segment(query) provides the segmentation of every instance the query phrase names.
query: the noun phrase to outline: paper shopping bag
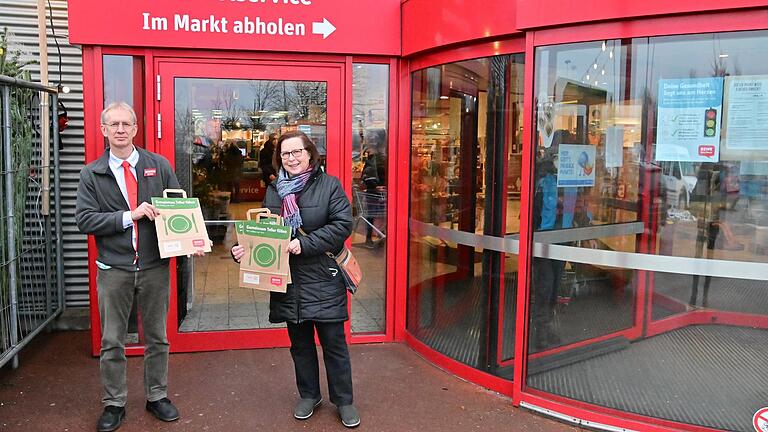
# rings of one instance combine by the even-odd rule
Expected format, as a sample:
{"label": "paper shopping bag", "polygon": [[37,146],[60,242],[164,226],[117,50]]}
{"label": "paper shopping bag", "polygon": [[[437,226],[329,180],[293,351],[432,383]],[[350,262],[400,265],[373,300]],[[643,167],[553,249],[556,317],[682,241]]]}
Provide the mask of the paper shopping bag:
{"label": "paper shopping bag", "polygon": [[247,212],[249,220],[235,222],[238,243],[245,248],[245,254],[240,262],[239,283],[240,287],[279,292],[286,292],[290,279],[289,255],[287,249],[288,244],[291,239],[291,228],[283,225],[281,216],[270,213],[268,209],[252,209]]}
{"label": "paper shopping bag", "polygon": [[[160,214],[155,220],[159,251],[162,258],[167,258],[177,256],[190,255],[201,249],[205,252],[211,252],[211,242],[204,221],[198,198],[187,198],[185,190],[167,189],[163,191],[163,197],[151,197],[152,205],[156,207]],[[179,198],[168,197],[168,193],[177,193],[183,196]]]}

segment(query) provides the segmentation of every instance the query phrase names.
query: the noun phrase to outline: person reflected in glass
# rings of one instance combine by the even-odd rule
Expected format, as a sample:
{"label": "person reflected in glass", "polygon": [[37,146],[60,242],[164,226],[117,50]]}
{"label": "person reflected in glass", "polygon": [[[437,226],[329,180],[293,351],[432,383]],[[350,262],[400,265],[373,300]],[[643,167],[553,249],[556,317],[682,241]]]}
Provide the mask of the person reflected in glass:
{"label": "person reflected in glass", "polygon": [[223,155],[223,164],[225,175],[225,189],[231,193],[231,202],[235,203],[239,202],[239,192],[242,175],[242,170],[244,157],[240,148],[236,143],[230,143],[226,145]]}
{"label": "person reflected in glass", "polygon": [[[351,205],[338,179],[324,173],[319,163],[320,155],[314,143],[303,132],[291,131],[281,136],[276,145],[273,161],[278,172],[277,179],[268,186],[264,203],[272,212],[283,216],[286,225],[292,227],[294,236],[287,247],[292,281],[285,293],[271,292],[269,321],[273,323],[286,323],[291,344],[290,352],[294,363],[296,380],[300,399],[294,408],[294,418],[301,420],[307,420],[322,402],[315,332],[322,347],[331,403],[336,404],[342,424],[350,428],[360,425],[360,418],[354,406],[350,358],[343,323],[349,319],[346,287],[338,265],[326,253],[338,253],[351,233],[353,224]],[[245,254],[244,246],[236,245],[230,250],[234,259],[239,262]]]}
{"label": "person reflected in glass", "polygon": [[373,239],[374,226],[377,216],[381,214],[383,210],[385,196],[383,190],[384,186],[382,173],[383,167],[378,167],[383,164],[378,160],[377,153],[373,150],[363,152],[364,165],[361,174],[361,181],[363,188],[363,192],[362,196],[365,212],[362,216],[366,219],[366,236],[364,246],[371,249],[375,247]]}
{"label": "person reflected in glass", "polygon": [[277,141],[277,133],[271,133],[259,152],[259,165],[262,175],[262,179],[265,185],[266,186],[272,183],[277,177],[277,172],[273,166],[273,162],[275,149],[275,145]]}
{"label": "person reflected in glass", "polygon": [[[532,266],[533,274],[533,295],[532,316],[533,344],[536,349],[540,349],[559,344],[560,339],[555,328],[554,317],[558,291],[562,278],[565,266],[565,261],[539,257],[534,257]],[[557,170],[551,158],[539,162],[536,168],[537,179],[535,187],[533,210],[533,222],[535,231],[545,231],[560,228],[562,213],[562,204],[559,199],[557,185]]]}

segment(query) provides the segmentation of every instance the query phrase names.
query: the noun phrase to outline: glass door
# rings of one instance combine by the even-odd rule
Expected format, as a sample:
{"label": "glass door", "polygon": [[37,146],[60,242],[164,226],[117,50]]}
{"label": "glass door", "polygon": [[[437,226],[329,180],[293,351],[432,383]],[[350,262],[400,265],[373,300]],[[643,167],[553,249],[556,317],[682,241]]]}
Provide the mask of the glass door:
{"label": "glass door", "polygon": [[247,210],[261,207],[267,185],[276,175],[272,163],[273,146],[281,134],[294,130],[303,131],[317,144],[325,170],[336,176],[341,175],[341,121],[343,64],[325,63],[258,64],[228,63],[158,62],[160,152],[170,160],[182,187],[188,195],[200,199],[208,233],[214,244],[212,252],[201,258],[178,257],[175,262],[175,289],[172,293],[170,320],[175,351],[243,348],[287,345],[287,337],[281,325],[268,322],[269,292],[238,287],[238,266],[230,257],[230,248],[236,241],[233,221],[245,219]]}

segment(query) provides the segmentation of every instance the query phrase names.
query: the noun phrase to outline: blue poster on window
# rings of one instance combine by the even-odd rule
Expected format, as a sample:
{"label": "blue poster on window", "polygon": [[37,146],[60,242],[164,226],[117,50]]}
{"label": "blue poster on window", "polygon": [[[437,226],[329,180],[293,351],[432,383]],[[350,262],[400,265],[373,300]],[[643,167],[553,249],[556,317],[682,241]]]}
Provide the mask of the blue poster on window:
{"label": "blue poster on window", "polygon": [[596,147],[592,145],[559,144],[557,168],[558,166],[557,187],[578,186],[592,187],[595,183],[595,165]]}
{"label": "blue poster on window", "polygon": [[719,152],[723,91],[723,80],[720,76],[712,78],[668,79],[659,80],[657,123],[657,142],[655,160],[662,161],[715,162],[719,160]]}

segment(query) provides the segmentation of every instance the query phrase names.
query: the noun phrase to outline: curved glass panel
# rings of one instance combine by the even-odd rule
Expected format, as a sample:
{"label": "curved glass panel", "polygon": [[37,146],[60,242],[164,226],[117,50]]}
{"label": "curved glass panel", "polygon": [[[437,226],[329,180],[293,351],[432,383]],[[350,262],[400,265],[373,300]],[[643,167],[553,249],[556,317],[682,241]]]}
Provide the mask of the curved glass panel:
{"label": "curved glass panel", "polygon": [[476,59],[432,67],[415,72],[412,76],[413,88],[411,162],[411,191],[407,330],[426,345],[462,363],[508,379],[512,379],[512,361],[514,349],[515,299],[517,280],[517,255],[505,253],[504,236],[519,231],[520,189],[523,55],[511,55]]}
{"label": "curved glass panel", "polygon": [[531,204],[534,233],[528,367],[525,388],[651,417],[718,429],[750,431],[752,414],[763,405],[768,378],[757,372],[768,367],[768,301],[763,293],[768,283],[768,205],[768,77],[768,32],[736,33],[612,40],[542,47],[536,49],[534,194]]}

